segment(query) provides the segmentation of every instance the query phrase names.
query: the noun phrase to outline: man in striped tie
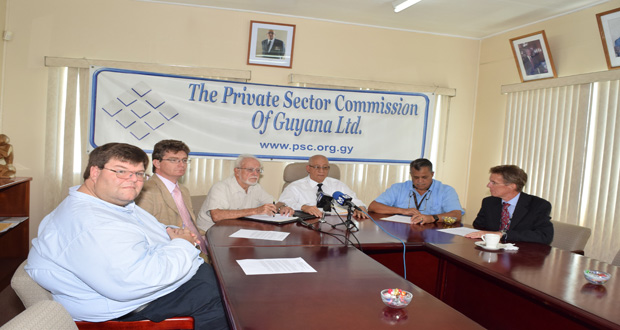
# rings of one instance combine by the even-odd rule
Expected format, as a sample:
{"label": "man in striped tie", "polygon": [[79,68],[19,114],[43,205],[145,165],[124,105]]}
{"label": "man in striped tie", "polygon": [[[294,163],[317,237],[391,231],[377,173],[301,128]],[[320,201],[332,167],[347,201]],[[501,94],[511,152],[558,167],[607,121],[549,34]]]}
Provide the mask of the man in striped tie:
{"label": "man in striped tie", "polygon": [[550,220],[551,204],[544,199],[521,192],[527,181],[527,174],[520,168],[514,165],[499,165],[491,168],[488,187],[492,196],[483,199],[481,208],[473,224],[474,228],[481,230],[465,235],[470,238],[478,238],[487,233],[500,234],[505,241],[512,241],[535,242],[549,245],[553,239],[554,230]]}

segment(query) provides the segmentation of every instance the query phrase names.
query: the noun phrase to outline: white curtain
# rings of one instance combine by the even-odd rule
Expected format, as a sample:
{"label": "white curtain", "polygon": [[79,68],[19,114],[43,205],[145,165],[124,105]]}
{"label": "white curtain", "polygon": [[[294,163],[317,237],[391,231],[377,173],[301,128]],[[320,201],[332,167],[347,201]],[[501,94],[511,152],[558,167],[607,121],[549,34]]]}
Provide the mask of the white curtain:
{"label": "white curtain", "polygon": [[618,223],[615,219],[619,213],[620,202],[617,185],[620,179],[620,166],[617,161],[620,157],[620,119],[618,115],[620,96],[620,80],[588,82],[572,85],[517,91],[508,93],[504,146],[502,163],[519,165],[528,173],[528,182],[524,188],[525,192],[545,198],[552,203],[552,220],[590,227],[593,233],[585,249],[587,256],[610,262],[620,247],[620,241],[614,239],[613,233],[618,233]]}

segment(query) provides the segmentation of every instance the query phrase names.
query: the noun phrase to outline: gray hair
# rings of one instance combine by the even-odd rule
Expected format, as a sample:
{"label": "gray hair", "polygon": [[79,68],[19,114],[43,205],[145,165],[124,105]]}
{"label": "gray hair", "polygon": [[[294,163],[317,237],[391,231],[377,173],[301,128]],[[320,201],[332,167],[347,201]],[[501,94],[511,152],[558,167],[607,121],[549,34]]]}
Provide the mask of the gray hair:
{"label": "gray hair", "polygon": [[248,158],[253,159],[259,162],[259,163],[262,168],[262,163],[258,158],[253,155],[247,154],[242,154],[238,156],[234,163],[234,168],[240,168],[243,161]]}

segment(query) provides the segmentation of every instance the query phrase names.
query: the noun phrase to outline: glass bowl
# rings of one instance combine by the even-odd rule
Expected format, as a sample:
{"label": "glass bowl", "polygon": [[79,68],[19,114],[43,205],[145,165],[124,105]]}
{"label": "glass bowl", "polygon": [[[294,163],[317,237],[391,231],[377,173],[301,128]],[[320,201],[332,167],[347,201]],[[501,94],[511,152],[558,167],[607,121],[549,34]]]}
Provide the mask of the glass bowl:
{"label": "glass bowl", "polygon": [[601,285],[608,281],[611,278],[611,274],[610,274],[606,272],[594,270],[584,270],[584,275],[586,279],[589,283],[597,285]]}
{"label": "glass bowl", "polygon": [[412,295],[410,292],[399,289],[385,289],[381,291],[381,298],[385,305],[392,308],[398,309],[406,307],[410,303],[412,299]]}
{"label": "glass bowl", "polygon": [[444,224],[448,225],[452,225],[452,224],[456,223],[456,218],[454,217],[443,217],[443,219],[442,219],[444,223]]}

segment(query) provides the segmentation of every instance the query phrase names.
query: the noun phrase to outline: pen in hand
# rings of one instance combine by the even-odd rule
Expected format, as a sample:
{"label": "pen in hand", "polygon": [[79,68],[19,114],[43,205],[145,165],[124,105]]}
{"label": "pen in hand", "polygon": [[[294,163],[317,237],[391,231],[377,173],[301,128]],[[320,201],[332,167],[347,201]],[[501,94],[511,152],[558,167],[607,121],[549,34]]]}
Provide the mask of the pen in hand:
{"label": "pen in hand", "polygon": [[[275,213],[271,216],[274,217],[275,217],[276,212],[273,212]],[[276,204],[276,203],[274,200],[273,203],[274,207]]]}

